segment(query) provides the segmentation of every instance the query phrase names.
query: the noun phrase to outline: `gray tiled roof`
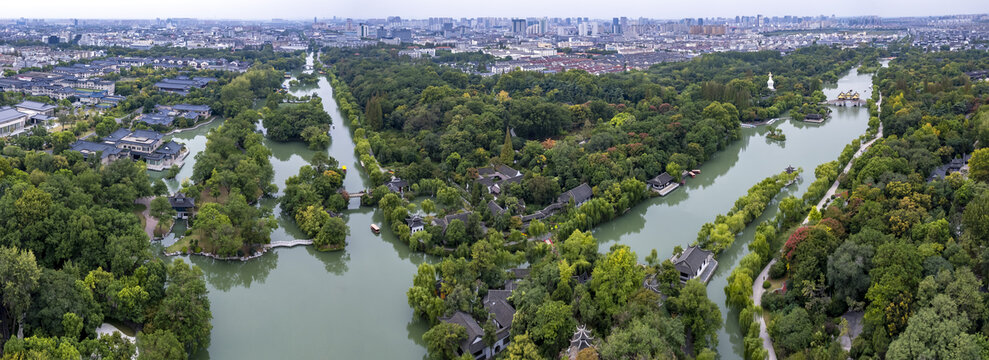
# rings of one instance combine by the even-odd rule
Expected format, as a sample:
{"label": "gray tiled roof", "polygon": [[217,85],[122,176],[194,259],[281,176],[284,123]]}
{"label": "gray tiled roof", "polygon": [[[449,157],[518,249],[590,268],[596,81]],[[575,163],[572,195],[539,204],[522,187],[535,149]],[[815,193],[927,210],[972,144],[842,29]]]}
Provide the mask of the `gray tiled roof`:
{"label": "gray tiled roof", "polygon": [[703,264],[706,258],[712,254],[711,252],[700,248],[696,246],[690,246],[673,261],[677,270],[683,273],[690,274],[694,274]]}
{"label": "gray tiled roof", "polygon": [[656,186],[664,186],[668,184],[675,179],[667,172],[663,172],[663,173],[647,181],[647,183]]}
{"label": "gray tiled roof", "polygon": [[101,158],[106,158],[111,155],[119,154],[122,150],[111,145],[82,140],[78,140],[70,145],[70,150],[82,152],[83,154],[101,152]]}
{"label": "gray tiled roof", "polygon": [[0,124],[11,122],[23,117],[27,118],[27,114],[22,113],[14,109],[10,108],[0,109]]}
{"label": "gray tiled roof", "polygon": [[30,110],[42,112],[52,110],[56,108],[56,106],[42,103],[33,101],[24,101],[14,106],[20,108],[24,108]]}
{"label": "gray tiled roof", "polygon": [[573,199],[575,204],[581,203],[589,199],[593,196],[593,192],[591,187],[587,183],[583,183],[571,190],[565,192],[558,197],[558,202],[566,204],[571,199]]}
{"label": "gray tiled roof", "polygon": [[195,203],[195,199],[186,196],[180,192],[168,198],[169,202],[173,208],[184,209],[193,208]]}

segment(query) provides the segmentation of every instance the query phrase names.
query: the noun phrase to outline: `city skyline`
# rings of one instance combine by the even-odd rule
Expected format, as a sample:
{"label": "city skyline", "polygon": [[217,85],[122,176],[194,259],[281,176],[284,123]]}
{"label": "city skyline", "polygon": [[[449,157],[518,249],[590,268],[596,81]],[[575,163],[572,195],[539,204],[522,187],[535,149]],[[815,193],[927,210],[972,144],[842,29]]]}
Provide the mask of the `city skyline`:
{"label": "city skyline", "polygon": [[588,17],[607,18],[620,16],[662,19],[729,17],[761,14],[765,16],[827,16],[848,17],[863,16],[904,17],[986,13],[989,9],[982,1],[968,0],[953,0],[917,3],[907,7],[896,1],[884,0],[865,3],[849,0],[812,3],[797,3],[779,0],[763,1],[758,3],[723,0],[702,1],[707,5],[699,7],[697,2],[650,2],[642,0],[627,1],[618,6],[608,3],[584,1],[559,1],[531,2],[515,0],[477,4],[444,0],[430,0],[415,2],[392,0],[380,0],[369,6],[365,3],[336,1],[326,2],[314,0],[283,0],[277,9],[272,9],[270,0],[245,0],[238,2],[234,9],[225,2],[184,0],[171,1],[167,7],[149,6],[145,3],[122,0],[92,0],[84,3],[66,0],[44,0],[39,2],[18,2],[7,4],[0,18],[64,19],[131,19],[182,18],[250,20],[330,18],[384,18],[390,16],[400,16],[404,18],[453,17]]}

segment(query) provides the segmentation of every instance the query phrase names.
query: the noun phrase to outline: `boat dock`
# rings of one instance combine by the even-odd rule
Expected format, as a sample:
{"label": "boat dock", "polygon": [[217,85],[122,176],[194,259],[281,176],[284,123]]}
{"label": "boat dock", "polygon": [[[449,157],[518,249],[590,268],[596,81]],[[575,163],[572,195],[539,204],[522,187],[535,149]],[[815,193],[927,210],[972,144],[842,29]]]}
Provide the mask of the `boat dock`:
{"label": "boat dock", "polygon": [[675,182],[671,183],[665,187],[657,191],[660,196],[665,196],[667,195],[676,189],[680,186],[680,184]]}

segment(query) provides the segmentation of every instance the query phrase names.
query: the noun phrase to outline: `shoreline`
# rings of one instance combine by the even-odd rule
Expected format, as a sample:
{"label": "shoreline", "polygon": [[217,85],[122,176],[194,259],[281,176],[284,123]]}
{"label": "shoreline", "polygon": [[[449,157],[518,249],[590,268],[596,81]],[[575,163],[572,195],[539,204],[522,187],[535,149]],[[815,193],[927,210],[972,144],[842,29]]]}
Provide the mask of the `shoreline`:
{"label": "shoreline", "polygon": [[211,123],[220,117],[218,116],[212,116],[209,120],[199,123],[192,127],[186,128],[180,128],[174,129],[162,135],[164,136],[169,136],[175,134],[184,132],[194,130]]}
{"label": "shoreline", "polygon": [[[198,255],[217,260],[232,261],[236,260],[245,261],[260,257],[272,249],[281,247],[290,248],[298,246],[309,246],[313,245],[313,240],[295,240],[293,241],[280,241],[267,244],[264,244],[261,251],[258,251],[250,255],[242,256],[220,256],[212,253],[200,252],[182,252],[180,251],[170,252],[163,250],[163,255],[167,257],[185,255]],[[342,246],[340,250],[344,249]]]}

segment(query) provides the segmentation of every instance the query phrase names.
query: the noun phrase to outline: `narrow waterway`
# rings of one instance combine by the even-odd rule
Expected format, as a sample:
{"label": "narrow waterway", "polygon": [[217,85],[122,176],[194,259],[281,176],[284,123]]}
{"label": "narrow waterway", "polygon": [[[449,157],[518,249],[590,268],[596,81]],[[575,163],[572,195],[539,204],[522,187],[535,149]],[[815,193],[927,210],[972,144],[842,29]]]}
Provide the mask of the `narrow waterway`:
{"label": "narrow waterway", "polygon": [[[321,254],[309,247],[281,248],[247,262],[217,261],[201,257],[184,257],[204,270],[214,317],[210,348],[195,355],[196,359],[322,358],[418,359],[426,353],[421,338],[429,324],[413,319],[405,294],[420,262],[436,260],[411,252],[387,230],[376,236],[369,231],[370,224],[384,221],[378,210],[357,208],[355,200],[343,216],[352,230],[345,251]],[[800,197],[813,179],[813,170],[818,164],[836,159],[845,145],[866,131],[868,119],[867,109],[835,108],[829,121],[819,124],[780,120],[776,125],[788,136],[785,143],[765,139],[766,127],[742,129],[742,137],[700,167],[703,173],[667,197],[650,199],[619,218],[593,230],[604,252],[614,243],[628,244],[643,259],[653,249],[667,257],[677,245],[686,246],[693,242],[701,225],[727,210],[750,186],[790,165],[804,168],[803,181],[783,191]],[[708,296],[720,306],[726,325],[719,333],[718,351],[722,359],[742,359],[743,348],[736,313],[727,309],[723,290],[728,275],[745,253],[757,223],[776,215],[775,202],[765,214],[742,232],[734,244],[719,257],[720,264],[708,287]],[[293,95],[318,94],[333,121],[329,154],[350,170],[344,180],[344,188],[355,192],[368,187],[368,179],[359,169],[350,130],[340,114],[328,81],[322,76],[317,86],[292,88]],[[301,143],[282,143],[264,140],[270,151],[280,196],[287,178],[297,173],[314,152]],[[220,121],[172,137],[189,148],[190,154],[176,179],[165,181],[173,192],[191,175],[196,155],[205,148],[207,131],[220,125]],[[871,75],[859,75],[854,69],[824,94],[833,99],[840,90],[857,90],[865,99],[871,95]],[[304,237],[292,220],[275,210],[280,227],[272,233],[272,242],[300,239]],[[175,241],[175,235],[184,233],[184,224],[177,224],[173,234],[154,246],[158,249]],[[274,205],[276,200],[267,198],[264,203]],[[163,173],[152,173],[154,179]]]}
{"label": "narrow waterway", "polygon": [[[655,248],[661,257],[670,257],[675,246],[679,245],[685,248],[696,240],[697,233],[703,224],[728,211],[737,199],[745,194],[750,187],[765,178],[783,171],[789,165],[803,168],[802,181],[784,190],[767,209],[765,213],[739,234],[733,244],[718,257],[719,265],[708,285],[708,297],[720,307],[725,325],[718,333],[719,342],[717,351],[722,359],[742,359],[744,355],[742,335],[737,322],[737,311],[728,310],[724,291],[729,273],[748,251],[747,246],[753,239],[756,225],[776,215],[778,200],[787,195],[802,196],[814,179],[814,168],[819,164],[837,159],[844,146],[867,131],[869,117],[867,108],[833,108],[832,117],[823,124],[814,124],[791,120],[780,120],[775,123],[787,137],[785,143],[766,139],[767,126],[741,129],[741,138],[711,158],[701,167],[702,173],[695,178],[688,178],[687,183],[668,196],[648,200],[621,217],[597,228],[593,232],[605,252],[614,242],[629,245],[642,261]],[[871,74],[859,74],[854,68],[834,86],[823,89],[828,99],[834,99],[839,91],[856,90],[865,100],[871,96]]]}
{"label": "narrow waterway", "polygon": [[[213,314],[210,348],[194,355],[194,359],[400,359],[421,358],[426,353],[421,338],[429,324],[413,319],[405,294],[421,261],[435,260],[412,252],[388,230],[374,236],[369,229],[371,223],[383,223],[383,218],[377,209],[358,208],[356,198],[343,216],[352,230],[345,251],[325,253],[318,252],[309,247],[279,248],[248,262],[218,261],[196,256],[183,258],[202,268],[205,275]],[[364,189],[369,183],[365,175],[360,172],[349,128],[339,112],[329,83],[323,76],[316,87],[292,88],[294,95],[318,94],[323,100],[324,108],[332,119],[330,154],[349,170],[344,181],[345,188],[354,191]],[[272,150],[271,159],[280,196],[287,178],[298,173],[314,152],[301,143],[281,143],[266,140],[264,144]],[[172,191],[179,187],[181,180],[191,177],[196,155],[205,148],[207,131],[220,125],[219,121],[203,128],[173,135],[190,149],[190,154],[177,179],[166,181]],[[279,226],[271,235],[273,242],[305,238],[292,219],[281,215],[276,207]],[[181,224],[155,248],[171,244],[186,228]],[[265,198],[264,203],[274,205],[278,200]]]}

